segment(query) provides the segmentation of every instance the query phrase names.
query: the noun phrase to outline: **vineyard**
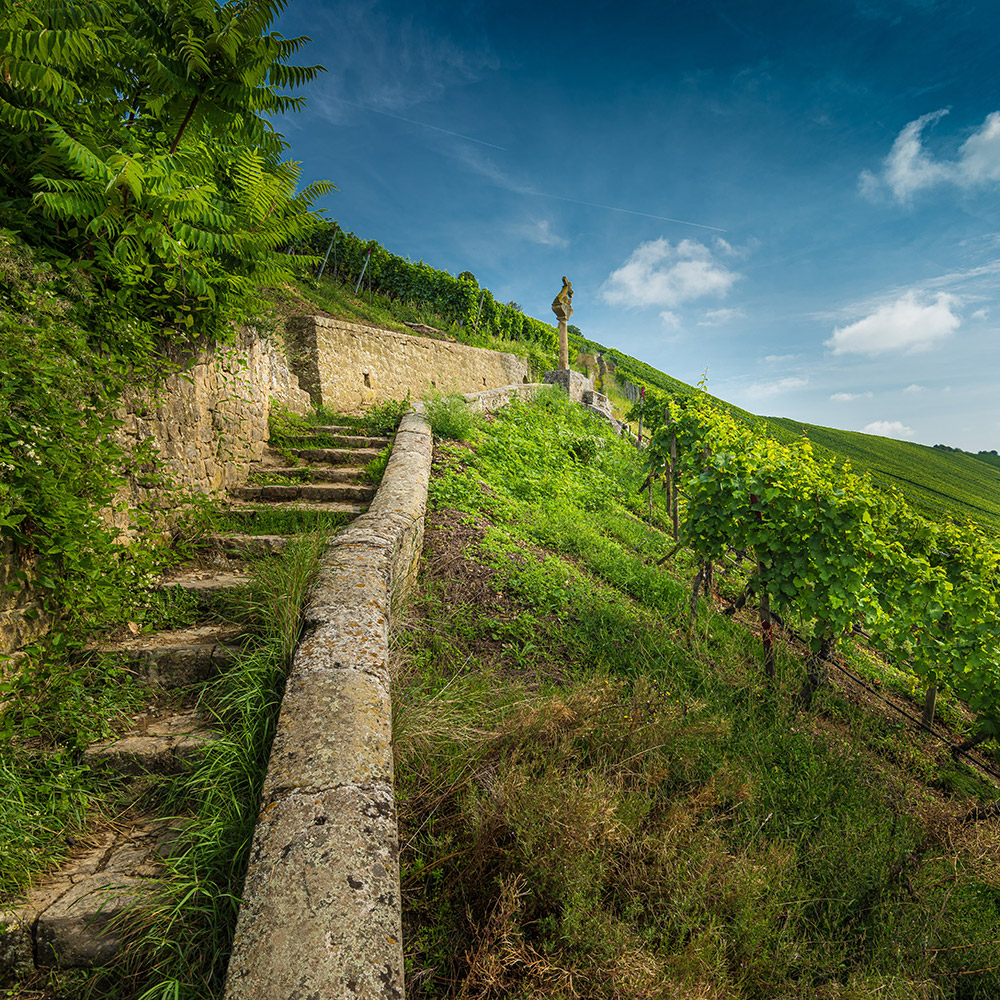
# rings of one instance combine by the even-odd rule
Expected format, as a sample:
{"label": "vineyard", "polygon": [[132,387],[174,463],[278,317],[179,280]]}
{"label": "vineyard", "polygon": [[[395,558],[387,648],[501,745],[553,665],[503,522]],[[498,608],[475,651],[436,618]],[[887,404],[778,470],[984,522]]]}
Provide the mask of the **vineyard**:
{"label": "vineyard", "polygon": [[391,253],[374,240],[364,240],[331,222],[297,245],[298,250],[325,259],[324,274],[357,288],[365,287],[396,302],[416,302],[439,313],[449,321],[486,336],[510,341],[532,343],[556,349],[559,337],[555,328],[523,313],[516,304],[498,302],[489,290],[480,288],[472,272],[464,271],[456,277],[445,271]]}
{"label": "vineyard", "polygon": [[799,701],[807,708],[825,675],[825,664],[844,635],[863,632],[890,662],[914,676],[928,694],[926,720],[938,689],[953,693],[976,712],[979,730],[974,742],[1000,733],[1000,604],[996,590],[1000,577],[1000,548],[978,528],[948,521],[932,523],[914,512],[899,493],[852,472],[849,465],[818,459],[805,438],[787,446],[731,417],[707,397],[690,396],[667,404],[648,451],[649,475],[665,480],[680,541],[689,546],[701,562],[692,597],[716,564],[734,552],[750,560],[753,570],[740,604],[752,593],[759,599],[766,671],[774,672],[770,638],[771,608],[798,621],[811,651]]}

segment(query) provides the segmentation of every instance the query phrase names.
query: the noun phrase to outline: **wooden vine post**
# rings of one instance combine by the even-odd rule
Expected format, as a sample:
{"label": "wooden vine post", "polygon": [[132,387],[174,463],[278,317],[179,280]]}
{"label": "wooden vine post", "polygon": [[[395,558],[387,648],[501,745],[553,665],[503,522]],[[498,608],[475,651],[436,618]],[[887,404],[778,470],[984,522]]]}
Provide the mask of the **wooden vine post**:
{"label": "wooden vine post", "polygon": [[671,492],[671,513],[673,537],[675,540],[679,540],[679,525],[678,496],[679,490],[676,473],[677,463],[677,447],[676,436],[672,431],[670,441],[670,477],[673,484],[673,488]]}
{"label": "wooden vine post", "polygon": [[[664,472],[667,501],[667,508],[672,516],[674,487],[672,465],[668,464]],[[664,408],[664,425],[667,429],[672,425],[669,404]],[[677,540],[676,533],[673,539]]]}
{"label": "wooden vine post", "polygon": [[[757,566],[757,574],[759,593],[759,617],[761,629],[761,636],[764,655],[764,671],[767,678],[773,682],[776,676],[776,665],[773,642],[773,630],[770,612],[768,588],[763,565],[758,557]],[[755,494],[750,494],[750,500],[752,504],[759,504],[760,498]],[[755,515],[758,523],[763,523],[762,513],[758,510]]]}
{"label": "wooden vine post", "polygon": [[937,684],[930,685],[926,692],[922,719],[923,725],[928,728],[932,727],[935,715],[936,701],[938,691]]}

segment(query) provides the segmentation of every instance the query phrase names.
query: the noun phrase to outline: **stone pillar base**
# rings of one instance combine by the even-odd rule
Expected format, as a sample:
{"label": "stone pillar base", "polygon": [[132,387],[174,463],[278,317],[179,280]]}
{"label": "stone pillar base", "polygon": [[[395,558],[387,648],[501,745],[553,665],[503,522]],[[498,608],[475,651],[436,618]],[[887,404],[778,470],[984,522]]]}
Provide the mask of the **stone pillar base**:
{"label": "stone pillar base", "polygon": [[548,372],[543,375],[543,382],[560,386],[573,402],[582,403],[584,391],[593,391],[593,377],[583,375],[571,369],[567,368]]}

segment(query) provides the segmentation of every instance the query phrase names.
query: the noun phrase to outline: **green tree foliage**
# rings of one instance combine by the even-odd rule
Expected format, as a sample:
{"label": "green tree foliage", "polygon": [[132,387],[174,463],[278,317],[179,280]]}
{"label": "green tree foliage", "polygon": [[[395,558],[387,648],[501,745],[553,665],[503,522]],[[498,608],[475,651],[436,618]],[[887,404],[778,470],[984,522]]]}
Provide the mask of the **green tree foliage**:
{"label": "green tree foliage", "polygon": [[217,337],[257,308],[257,287],[287,278],[289,261],[280,249],[318,224],[308,208],[330,185],[317,183],[296,194],[297,164],[280,160],[286,145],[267,117],[297,108],[302,99],[279,92],[312,80],[320,67],[296,67],[286,62],[307,39],[286,39],[267,29],[286,0],[91,0],[13,4],[0,20],[0,206],[10,225],[31,243],[54,249],[91,267],[108,306],[120,317],[155,323],[182,340],[192,332]]}

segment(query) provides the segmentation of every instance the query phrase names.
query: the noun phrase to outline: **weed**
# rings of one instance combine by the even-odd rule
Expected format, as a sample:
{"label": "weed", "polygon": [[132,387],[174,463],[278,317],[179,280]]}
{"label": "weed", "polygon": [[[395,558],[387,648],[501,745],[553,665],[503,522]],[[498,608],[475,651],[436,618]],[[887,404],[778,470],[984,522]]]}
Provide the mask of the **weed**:
{"label": "weed", "polygon": [[444,396],[432,396],[426,400],[426,412],[434,437],[463,441],[471,438],[480,421],[477,413],[470,409],[462,394],[455,393]]}
{"label": "weed", "polygon": [[349,522],[355,515],[350,513],[303,508],[295,509],[281,509],[264,504],[256,506],[250,505],[239,509],[231,508],[225,511],[217,511],[195,522],[189,522],[184,529],[189,545],[195,545],[198,539],[209,533],[251,533],[265,535],[290,535],[302,532],[320,531],[333,532]]}
{"label": "weed", "polygon": [[376,458],[372,459],[364,468],[363,476],[370,483],[377,485],[381,482],[383,476],[392,452],[392,446],[390,445],[382,449]]}

